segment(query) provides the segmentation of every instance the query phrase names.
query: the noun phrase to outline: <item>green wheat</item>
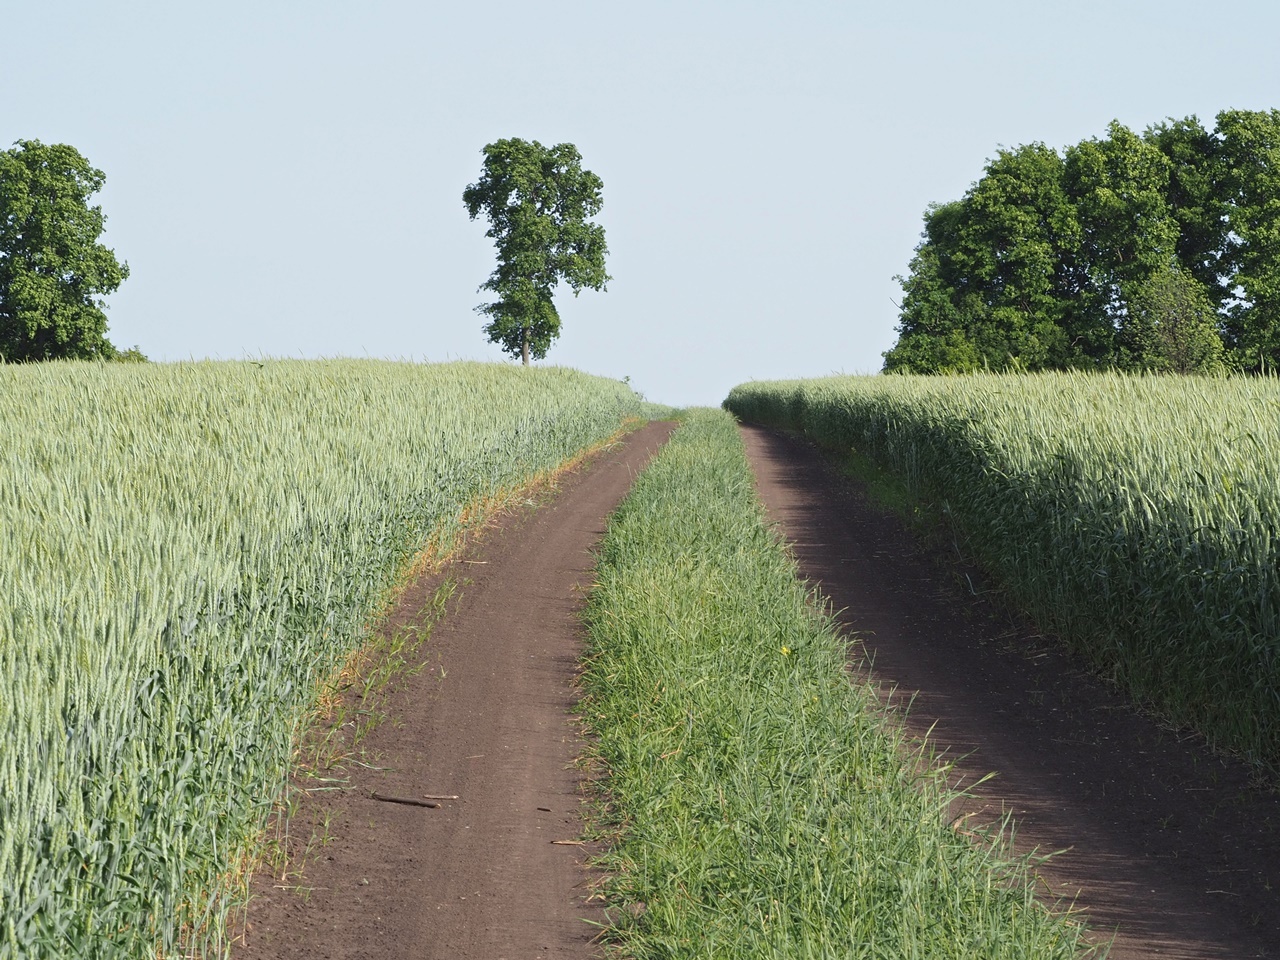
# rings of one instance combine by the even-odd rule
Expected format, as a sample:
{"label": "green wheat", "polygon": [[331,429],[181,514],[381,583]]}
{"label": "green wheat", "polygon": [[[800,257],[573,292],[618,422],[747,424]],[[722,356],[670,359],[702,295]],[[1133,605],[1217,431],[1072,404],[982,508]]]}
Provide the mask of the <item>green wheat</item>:
{"label": "green wheat", "polygon": [[561,369],[522,370],[497,365],[269,361],[138,366],[71,363],[0,367],[0,947],[0,958],[146,957],[201,948],[208,955],[224,952],[225,875],[245,842],[260,826],[286,776],[298,722],[307,713],[321,679],[368,636],[369,619],[406,562],[433,537],[449,537],[467,503],[521,483],[613,433],[642,404],[623,384]]}

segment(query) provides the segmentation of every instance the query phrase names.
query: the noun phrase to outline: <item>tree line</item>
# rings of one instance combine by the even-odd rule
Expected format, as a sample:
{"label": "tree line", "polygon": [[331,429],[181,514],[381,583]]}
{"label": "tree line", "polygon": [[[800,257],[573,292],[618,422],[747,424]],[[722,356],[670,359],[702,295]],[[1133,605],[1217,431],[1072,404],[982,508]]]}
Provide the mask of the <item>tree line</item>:
{"label": "tree line", "polygon": [[1039,142],[1000,151],[961,199],[928,207],[923,234],[904,279],[896,345],[884,354],[886,372],[946,372],[1080,368],[1154,369],[1180,372],[1280,369],[1280,110],[1220,112],[1211,131],[1194,116],[1152,125],[1142,135],[1112,121],[1105,137],[1085,140],[1060,152]]}

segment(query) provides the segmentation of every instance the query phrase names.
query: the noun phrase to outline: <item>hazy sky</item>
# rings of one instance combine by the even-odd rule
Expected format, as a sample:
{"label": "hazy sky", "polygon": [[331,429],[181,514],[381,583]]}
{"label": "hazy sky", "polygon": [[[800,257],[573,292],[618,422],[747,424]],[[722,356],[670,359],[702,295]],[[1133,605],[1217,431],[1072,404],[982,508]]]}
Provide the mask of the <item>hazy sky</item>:
{"label": "hazy sky", "polygon": [[610,289],[558,297],[564,331],[546,360],[632,381],[651,399],[676,404],[718,404],[731,386],[744,380],[876,371],[893,340],[899,287],[929,202],[959,198],[999,146],[1041,141],[1058,148],[1103,133],[1113,118],[1139,130],[1166,117],[1280,107],[1280,5],[1271,0],[884,2],[425,3],[402,0],[176,3],[4,1],[0,35],[0,148],[20,138],[73,144],[106,174],[107,240],[133,273],[110,303],[110,337],[119,346],[139,345],[152,359],[349,356],[500,359],[473,311],[494,261],[484,224],[467,220],[460,193],[479,176],[482,146],[504,136],[574,144],[603,181]]}

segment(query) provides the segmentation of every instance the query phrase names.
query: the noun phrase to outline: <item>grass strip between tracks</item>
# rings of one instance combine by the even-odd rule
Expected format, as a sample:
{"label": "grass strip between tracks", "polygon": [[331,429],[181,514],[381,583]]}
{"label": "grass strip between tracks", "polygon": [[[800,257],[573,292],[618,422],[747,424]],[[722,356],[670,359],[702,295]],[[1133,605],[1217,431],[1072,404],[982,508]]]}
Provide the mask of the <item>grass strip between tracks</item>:
{"label": "grass strip between tracks", "polygon": [[948,820],[949,795],[937,767],[904,741],[893,718],[884,718],[874,691],[848,677],[848,646],[796,575],[794,564],[767,528],[733,419],[720,412],[694,411],[642,477],[609,525],[587,614],[589,637],[581,712],[594,735],[599,788],[596,828],[611,844],[602,861],[613,921],[604,938],[630,957],[1072,958],[1087,953],[1079,923],[1037,902],[1026,862],[1011,860],[1002,837],[973,834]]}

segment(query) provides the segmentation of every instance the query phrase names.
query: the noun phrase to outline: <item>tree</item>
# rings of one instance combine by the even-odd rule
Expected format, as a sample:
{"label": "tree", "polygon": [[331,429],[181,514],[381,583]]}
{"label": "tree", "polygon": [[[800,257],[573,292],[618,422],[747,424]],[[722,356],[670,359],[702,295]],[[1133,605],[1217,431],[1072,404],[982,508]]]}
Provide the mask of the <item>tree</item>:
{"label": "tree", "polygon": [[9,362],[35,361],[62,358],[113,358],[117,351],[106,338],[105,295],[114,292],[128,275],[128,265],[117,262],[114,252],[98,242],[106,222],[99,206],[89,206],[89,198],[101,189],[106,178],[73,147],[59,144],[48,145],[34,140],[18,142],[0,155],[0,355]]}
{"label": "tree", "polygon": [[948,204],[932,206],[926,213],[924,236],[910,264],[910,276],[896,278],[904,287],[897,344],[884,354],[884,372],[915,373],[935,373],[968,372],[982,367],[982,360],[970,336],[978,306],[973,297],[967,297],[954,287],[948,274],[953,258],[956,228],[965,215],[963,200]]}
{"label": "tree", "polygon": [[1169,120],[1148,128],[1144,138],[1161,150],[1170,163],[1170,179],[1167,197],[1170,212],[1178,227],[1176,250],[1179,264],[1201,285],[1216,311],[1223,310],[1231,294],[1225,282],[1233,271],[1237,238],[1232,237],[1228,219],[1230,210],[1227,200],[1226,171],[1220,139],[1202,125],[1195,115],[1180,120]]}
{"label": "tree", "polygon": [[1119,334],[1122,350],[1121,364],[1130,368],[1189,374],[1214,372],[1224,366],[1224,347],[1218,327],[1218,316],[1202,284],[1175,260],[1171,260],[1136,287],[1127,304],[1127,314],[1122,322]]}
{"label": "tree", "polygon": [[885,369],[925,372],[971,368],[1133,367],[1187,370],[1226,364],[1241,370],[1280,370],[1280,111],[1221,111],[1211,133],[1193,116],[1151,126],[1142,137],[1114,121],[1103,139],[1084,140],[1060,154],[1039,144],[1001,151],[960,201],[931,206],[925,217],[925,234],[904,281],[898,343],[885,356]]}
{"label": "tree", "polygon": [[1086,336],[1094,338],[1092,354],[1107,363],[1113,359],[1115,333],[1121,322],[1129,295],[1175,254],[1179,226],[1171,214],[1166,196],[1170,181],[1170,162],[1156,146],[1147,142],[1117,121],[1111,122],[1106,139],[1084,141],[1067,149],[1064,170],[1066,191],[1075,204],[1081,235],[1081,262],[1087,266],[1079,300],[1082,308],[1091,318]]}
{"label": "tree", "polygon": [[1073,309],[1078,279],[1073,272],[1080,235],[1073,208],[1062,188],[1063,162],[1056,152],[1038,143],[1002,151],[986,166],[985,175],[959,201],[930,207],[925,217],[925,233],[905,280],[897,346],[885,354],[885,371],[948,372],[977,368],[1034,370],[1062,366],[1085,357],[1065,335],[1066,318]]}
{"label": "tree", "polygon": [[497,294],[498,300],[475,308],[490,319],[484,328],[490,340],[528,365],[530,356],[541,360],[560,331],[560,319],[551,297],[561,279],[577,294],[584,288],[602,291],[610,278],[605,271],[606,244],[603,227],[587,221],[602,209],[602,180],[592,172],[581,169],[581,156],[574,145],[565,143],[548,148],[538,142],[512,138],[497,141],[485,146],[482,179],[466,188],[462,197],[472,221],[484,212],[491,225],[485,235],[495,241],[498,265],[481,289]]}
{"label": "tree", "polygon": [[1221,142],[1229,228],[1237,242],[1232,254],[1233,272],[1228,283],[1237,299],[1227,307],[1226,333],[1239,365],[1247,369],[1280,369],[1280,110],[1260,111],[1231,110],[1217,115],[1217,132]]}

